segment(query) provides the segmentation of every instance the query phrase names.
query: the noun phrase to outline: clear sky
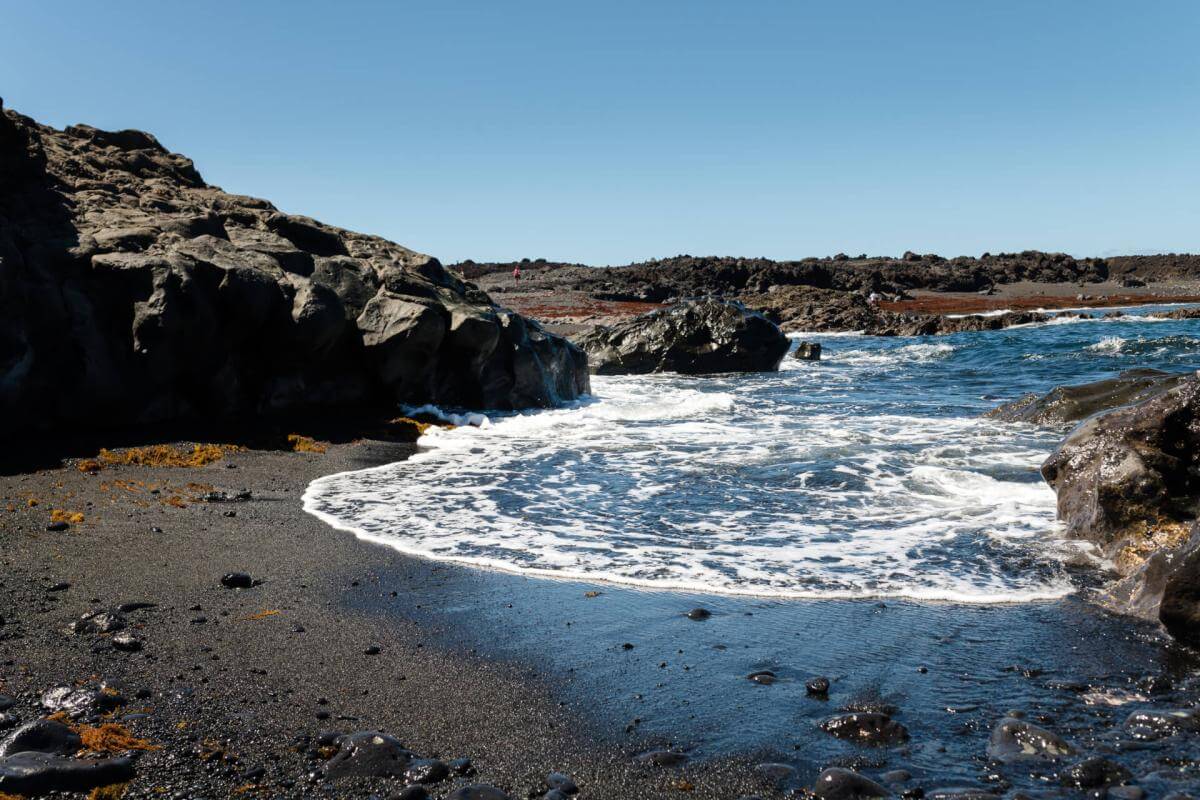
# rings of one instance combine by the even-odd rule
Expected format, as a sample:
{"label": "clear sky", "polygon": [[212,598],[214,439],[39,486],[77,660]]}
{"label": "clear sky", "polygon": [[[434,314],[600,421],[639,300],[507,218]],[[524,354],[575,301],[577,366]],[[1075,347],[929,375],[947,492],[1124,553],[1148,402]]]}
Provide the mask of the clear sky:
{"label": "clear sky", "polygon": [[951,255],[1034,248],[1092,255],[1132,251],[1200,251],[1200,2],[918,0],[538,2],[427,0],[420,2],[89,2],[10,2],[0,14],[0,92],[7,106],[58,127],[75,122],[150,130],[169,148],[192,157],[207,180],[230,191],[266,197],[284,210],[384,236],[447,261],[545,258],[605,264],[685,253],[783,257],[844,253],[898,254],[907,249]]}

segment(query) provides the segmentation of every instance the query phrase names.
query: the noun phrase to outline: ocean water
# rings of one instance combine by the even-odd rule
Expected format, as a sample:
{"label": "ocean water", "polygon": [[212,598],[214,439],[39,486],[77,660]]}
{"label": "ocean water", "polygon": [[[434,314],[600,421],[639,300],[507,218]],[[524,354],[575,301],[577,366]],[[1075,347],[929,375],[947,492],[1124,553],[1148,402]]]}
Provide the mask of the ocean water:
{"label": "ocean water", "polygon": [[1105,565],[1087,545],[1065,540],[1055,519],[1055,498],[1037,471],[1063,432],[982,419],[981,414],[1003,401],[1058,385],[1100,379],[1137,366],[1181,370],[1200,367],[1200,321],[1152,321],[1141,308],[1124,317],[1095,321],[1061,320],[999,331],[916,338],[877,338],[849,335],[805,335],[794,337],[823,343],[824,357],[818,364],[786,358],[779,373],[698,377],[667,375],[593,378],[593,395],[569,407],[533,413],[458,416],[442,409],[447,420],[475,423],[430,430],[420,441],[420,452],[401,463],[320,478],[305,493],[305,508],[332,525],[409,554],[530,575],[685,592],[773,598],[900,598],[980,604],[1044,601],[1068,596]]}

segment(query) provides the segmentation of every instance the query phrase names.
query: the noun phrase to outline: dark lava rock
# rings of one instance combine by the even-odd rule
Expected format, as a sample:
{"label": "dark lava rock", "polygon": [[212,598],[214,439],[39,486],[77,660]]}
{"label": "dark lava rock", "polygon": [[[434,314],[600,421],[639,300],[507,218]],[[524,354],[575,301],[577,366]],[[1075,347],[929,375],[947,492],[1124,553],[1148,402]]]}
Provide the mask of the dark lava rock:
{"label": "dark lava rock", "polygon": [[1174,386],[1191,374],[1171,373],[1153,369],[1134,369],[1123,372],[1117,377],[1080,385],[1060,386],[1043,395],[1030,394],[1000,406],[987,413],[987,417],[1013,422],[1024,422],[1042,425],[1059,425],[1072,424],[1098,413],[1145,400]]}
{"label": "dark lava rock", "polygon": [[251,588],[254,584],[253,578],[248,573],[240,572],[233,572],[223,575],[219,582],[226,588],[237,589]]}
{"label": "dark lava rock", "polygon": [[712,615],[709,610],[702,608],[695,608],[685,614],[690,619],[696,621],[701,621],[709,619]]}
{"label": "dark lava rock", "polygon": [[579,790],[577,785],[571,777],[561,772],[550,772],[546,778],[546,783],[551,790],[556,790],[565,795],[575,795]]}
{"label": "dark lava rock", "polygon": [[6,695],[0,694],[0,712],[6,711],[14,706],[16,702],[14,698]]}
{"label": "dark lava rock", "polygon": [[796,772],[795,768],[790,765],[782,763],[763,763],[755,766],[754,771],[756,775],[769,782],[778,785],[790,780],[795,776]]}
{"label": "dark lava rock", "polygon": [[777,677],[774,672],[767,670],[763,670],[752,673],[747,676],[748,680],[763,685],[770,685],[776,682]]}
{"label": "dark lava rock", "polygon": [[20,723],[20,718],[14,714],[8,713],[0,713],[0,730],[6,730],[15,726]]}
{"label": "dark lava rock", "polygon": [[405,748],[395,737],[377,732],[361,731],[340,736],[337,741],[338,750],[327,763],[325,769],[326,775],[331,778],[362,777],[403,777],[415,759],[415,754]]}
{"label": "dark lava rock", "polygon": [[987,755],[991,759],[1005,763],[1026,760],[1054,760],[1074,753],[1074,748],[1059,736],[1024,720],[1007,717],[999,722],[993,730],[987,746]]}
{"label": "dark lava rock", "polygon": [[77,687],[69,686],[54,687],[41,696],[41,706],[50,713],[63,712],[73,718],[90,717],[99,715],[124,705],[124,699],[119,692],[106,685]]}
{"label": "dark lava rock", "polygon": [[410,782],[420,784],[435,784],[450,778],[450,769],[443,761],[436,759],[414,759],[405,771],[404,778]]}
{"label": "dark lava rock", "polygon": [[143,642],[132,634],[128,632],[122,632],[115,635],[111,638],[112,647],[117,650],[124,652],[137,652],[143,649]]}
{"label": "dark lava rock", "polygon": [[639,763],[650,764],[656,766],[666,767],[679,766],[686,762],[688,758],[686,754],[677,751],[665,750],[653,750],[638,755],[634,760]]}
{"label": "dark lava rock", "polygon": [[805,686],[807,694],[821,697],[827,696],[830,688],[830,682],[828,678],[822,676],[818,676],[811,679],[806,682]]}
{"label": "dark lava rock", "polygon": [[858,800],[862,798],[878,798],[888,796],[889,791],[879,784],[851,770],[831,766],[819,774],[812,789],[814,795],[821,800]]}
{"label": "dark lava rock", "polygon": [[413,784],[392,795],[389,796],[389,800],[427,800],[430,796],[428,791],[421,784]]}
{"label": "dark lava rock", "polygon": [[794,359],[806,361],[816,361],[820,360],[822,353],[822,345],[819,343],[801,342],[792,355]]}
{"label": "dark lava rock", "polygon": [[1124,766],[1105,758],[1097,756],[1085,759],[1070,766],[1060,774],[1060,779],[1065,785],[1083,788],[1095,788],[1124,782],[1132,777],[1130,772]]}
{"label": "dark lava rock", "polygon": [[902,769],[896,769],[884,773],[880,776],[882,781],[889,784],[897,784],[904,783],[912,779],[912,775],[906,770]]}
{"label": "dark lava rock", "polygon": [[463,757],[450,760],[447,764],[454,775],[468,777],[476,774],[476,770],[471,759]]}
{"label": "dark lava rock", "polygon": [[838,738],[868,745],[888,745],[902,743],[908,740],[909,736],[907,729],[901,724],[895,721],[887,714],[876,712],[855,712],[833,717],[822,723],[820,727],[828,733]]}
{"label": "dark lava rock", "polygon": [[81,737],[65,724],[53,720],[41,719],[26,723],[0,742],[0,758],[20,752],[31,751],[61,754],[72,754],[82,747]]}
{"label": "dark lava rock", "polygon": [[377,645],[369,645],[364,649],[363,653],[366,655],[377,655],[381,653],[381,647]]}
{"label": "dark lava rock", "polygon": [[265,200],[230,194],[207,184],[189,159],[169,152],[151,135],[140,132],[106,132],[81,124],[59,131],[6,109],[0,112],[0,246],[6,268],[0,299],[0,351],[16,359],[0,390],[0,438],[34,429],[61,431],[143,425],[183,420],[213,420],[352,407],[392,408],[397,402],[506,409],[551,406],[588,392],[586,358],[581,350],[535,323],[496,305],[487,295],[431,258],[380,238],[331,227],[310,218],[282,213]]}
{"label": "dark lava rock", "polygon": [[52,532],[63,532],[69,529],[69,523],[60,520],[60,521],[51,522],[45,526],[45,530]]}
{"label": "dark lava rock", "polygon": [[49,753],[26,751],[0,758],[0,792],[21,795],[39,795],[54,791],[86,791],[95,787],[125,782],[135,776],[131,759],[119,758],[99,760],[75,759]]}
{"label": "dark lava rock", "polygon": [[511,800],[510,795],[495,787],[484,784],[473,784],[458,788],[447,796],[446,800]]}
{"label": "dark lava rock", "polygon": [[1139,711],[1131,713],[1124,721],[1123,728],[1132,738],[1145,741],[1166,738],[1185,731],[1192,732],[1200,730],[1200,715],[1191,710],[1174,710],[1172,711]]}
{"label": "dark lava rock", "polygon": [[71,631],[77,634],[99,634],[110,633],[122,630],[127,626],[127,619],[121,614],[115,611],[99,610],[87,613],[69,626]]}
{"label": "dark lava rock", "polygon": [[776,370],[789,347],[788,339],[773,322],[737,303],[714,300],[701,300],[687,302],[622,322],[608,328],[600,328],[580,338],[579,344],[587,351],[591,370],[600,375],[670,372],[686,374],[704,374]]}
{"label": "dark lava rock", "polygon": [[[1068,535],[1105,546],[1119,543],[1134,534],[1139,523],[1152,529],[1174,520],[1186,520],[1200,498],[1200,474],[1193,474],[1200,461],[1200,378],[1190,377],[1144,401],[1096,416],[1081,424],[1059,446],[1042,467],[1042,475],[1058,494],[1058,516],[1066,524]],[[1152,531],[1145,530],[1139,539]]]}

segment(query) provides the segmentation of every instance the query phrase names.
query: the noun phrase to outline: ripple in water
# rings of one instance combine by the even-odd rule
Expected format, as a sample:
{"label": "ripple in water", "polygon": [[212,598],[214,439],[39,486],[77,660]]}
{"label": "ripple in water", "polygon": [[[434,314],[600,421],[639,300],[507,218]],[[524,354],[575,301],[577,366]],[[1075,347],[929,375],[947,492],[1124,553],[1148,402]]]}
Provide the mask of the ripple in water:
{"label": "ripple in water", "polygon": [[566,409],[480,418],[480,427],[434,428],[421,439],[422,450],[405,462],[317,479],[305,493],[305,508],[335,526],[411,554],[534,574],[718,593],[802,597],[899,597],[981,603],[1059,598],[1074,590],[1067,565],[1089,555],[1083,545],[1062,540],[1056,525],[1054,494],[1041,480],[1037,469],[1059,438],[1057,432],[980,420],[979,414],[1000,401],[1069,381],[1093,380],[1133,366],[1193,367],[1195,321],[1141,323],[1124,318],[1123,341],[1146,342],[1125,362],[1121,345],[1109,344],[1107,323],[1036,326],[931,339],[822,338],[826,360],[816,364],[786,360],[779,374],[715,377],[649,376],[593,378],[594,397]]}

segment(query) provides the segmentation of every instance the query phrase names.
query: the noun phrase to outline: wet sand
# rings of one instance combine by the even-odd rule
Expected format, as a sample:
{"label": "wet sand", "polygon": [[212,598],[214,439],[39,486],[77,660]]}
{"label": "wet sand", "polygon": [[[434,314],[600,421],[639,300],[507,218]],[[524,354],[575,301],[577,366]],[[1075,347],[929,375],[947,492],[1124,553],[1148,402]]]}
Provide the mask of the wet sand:
{"label": "wet sand", "polygon": [[[721,759],[672,770],[639,764],[631,758],[652,744],[637,737],[613,738],[603,724],[605,705],[594,698],[568,698],[559,691],[569,676],[481,655],[498,636],[482,617],[454,620],[456,642],[429,611],[449,612],[461,604],[462,569],[411,559],[331,529],[301,510],[300,496],[309,481],[320,475],[404,458],[412,446],[364,442],[331,446],[326,454],[244,451],[200,468],[113,467],[89,476],[70,466],[0,478],[0,605],[1,693],[17,698],[13,713],[23,721],[39,717],[38,697],[52,685],[100,679],[114,683],[130,702],[114,718],[141,711],[125,722],[133,733],[163,748],[142,755],[127,797],[224,797],[241,787],[244,796],[388,796],[405,784],[394,780],[330,782],[315,778],[323,759],[309,754],[320,731],[384,730],[422,757],[471,758],[479,774],[473,778],[526,798],[552,769],[569,773],[590,798],[659,798],[688,788],[688,797],[729,798],[766,789],[743,763]],[[127,613],[133,633],[145,643],[141,653],[117,652],[105,635],[71,635],[66,625],[91,609],[137,602],[157,605]],[[81,512],[85,520],[62,532],[46,531],[52,509]],[[229,571],[246,571],[262,583],[250,589],[226,590],[218,580]],[[209,489],[252,492],[246,502],[197,502]],[[469,779],[429,787],[437,797]]]}

